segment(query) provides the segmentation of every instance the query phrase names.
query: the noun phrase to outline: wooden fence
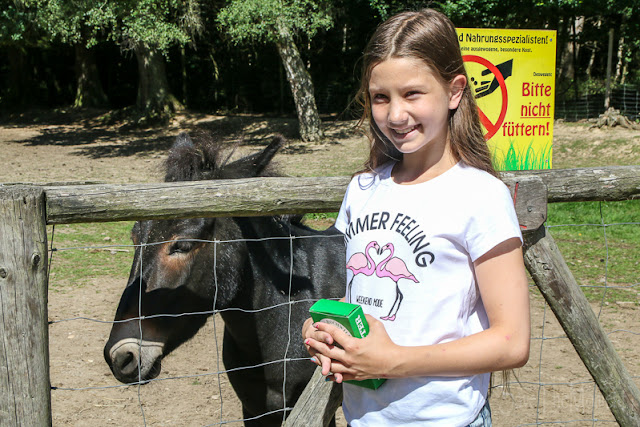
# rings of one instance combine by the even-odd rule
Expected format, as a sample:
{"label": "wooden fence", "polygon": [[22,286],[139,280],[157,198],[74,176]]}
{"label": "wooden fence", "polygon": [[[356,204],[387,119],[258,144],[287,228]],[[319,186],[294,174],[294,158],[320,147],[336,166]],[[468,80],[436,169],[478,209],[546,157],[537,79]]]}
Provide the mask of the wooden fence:
{"label": "wooden fence", "polygon": [[[251,216],[314,212],[330,212],[338,209],[348,182],[348,177],[323,178],[255,178],[232,180],[130,185],[0,185],[0,391],[0,425],[52,425],[51,411],[47,311],[47,224],[218,216]],[[533,279],[556,316],[598,386],[618,423],[624,426],[640,426],[640,393],[602,328],[545,226],[547,202],[625,200],[640,197],[640,166],[628,166],[504,173],[503,180],[511,189],[520,223],[525,235],[525,263]],[[339,393],[329,394],[334,386],[315,375],[287,421],[288,426],[323,425],[339,406]]]}

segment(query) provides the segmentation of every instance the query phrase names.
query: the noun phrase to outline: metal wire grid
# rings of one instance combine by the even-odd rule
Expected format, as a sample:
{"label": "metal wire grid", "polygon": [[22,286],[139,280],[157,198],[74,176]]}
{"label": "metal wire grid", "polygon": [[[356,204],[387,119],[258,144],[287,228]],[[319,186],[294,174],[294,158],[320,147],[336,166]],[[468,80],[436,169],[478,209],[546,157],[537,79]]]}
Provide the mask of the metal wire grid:
{"label": "metal wire grid", "polygon": [[[576,121],[583,119],[596,118],[604,112],[605,94],[586,94],[573,99],[557,99],[555,105],[555,119],[562,119]],[[634,86],[628,85],[624,85],[611,91],[610,104],[613,108],[620,110],[620,112],[632,121],[640,119],[640,89]]]}
{"label": "metal wire grid", "polygon": [[[600,425],[616,423],[613,419],[597,419],[596,414],[598,388],[591,377],[571,382],[551,382],[543,380],[543,355],[546,341],[559,340],[569,340],[565,335],[546,336],[547,311],[548,307],[545,302],[541,322],[541,336],[532,336],[532,350],[536,344],[539,349],[537,381],[510,381],[505,384],[493,386],[493,393],[502,388],[508,389],[531,386],[537,389],[535,412],[535,421],[517,424],[521,426],[556,424],[569,425]],[[284,359],[231,370],[221,368],[219,344],[216,339],[216,371],[191,375],[171,376],[119,385],[84,387],[68,387],[52,386],[53,391],[81,391],[133,387],[137,387],[138,403],[143,423],[146,427],[147,423],[140,386],[147,383],[183,379],[195,379],[205,377],[217,376],[220,399],[220,420],[207,426],[241,423],[251,419],[241,419],[227,420],[223,419],[223,406],[221,376],[233,371],[263,367],[268,365],[282,363],[285,377],[288,362],[306,360],[306,358],[286,358],[291,338],[291,323],[289,320],[288,340]],[[576,418],[564,420],[544,420],[541,412],[544,408],[544,396],[546,388],[559,387],[571,388],[584,385],[592,386],[591,411],[591,418]],[[606,232],[608,227],[624,225],[640,226],[639,222],[610,223],[606,224],[600,210],[601,224],[568,224],[548,226],[547,228],[568,227],[602,227],[606,252],[604,285],[600,286],[604,289],[598,319],[602,312],[607,291],[611,289],[636,289],[640,286],[638,282],[628,286],[609,286],[608,281],[609,259],[609,245]],[[175,314],[161,314],[124,320],[119,322],[138,321],[140,329],[142,320],[155,317],[174,317],[209,314],[213,315],[214,336],[216,336],[217,324],[215,315],[224,311],[240,311],[249,313],[273,309],[284,305],[289,307],[289,319],[290,319],[292,304],[307,302],[310,300],[292,301],[289,294],[289,301],[283,304],[262,308],[258,310],[245,310],[238,308],[230,308],[222,310],[215,310],[218,287],[217,288],[217,273],[214,277],[216,288],[212,309],[205,312],[194,312]],[[260,239],[243,239],[222,241],[218,240],[188,240],[214,244],[214,270],[217,271],[217,254],[219,245],[229,243],[289,239],[291,253],[289,292],[291,288],[291,282],[293,270],[293,240],[303,238],[344,238],[340,235],[334,236],[311,236],[267,237]],[[53,248],[53,234],[52,232],[51,253],[64,251],[90,249],[136,248],[136,245],[109,245],[57,248]],[[117,322],[79,316],[52,321],[51,325],[63,322],[78,321],[85,321],[112,324]],[[623,333],[627,334],[640,335],[640,333],[624,329],[617,329],[607,333],[610,335]],[[287,411],[294,408],[283,407],[282,409],[261,415],[265,416],[273,413],[282,412],[283,420]],[[161,245],[168,241],[139,245],[142,251],[146,246]],[[287,386],[286,381],[283,385],[283,396]],[[532,318],[532,326],[536,320]],[[640,378],[634,375],[634,379]]]}
{"label": "metal wire grid", "polygon": [[[142,320],[163,317],[180,317],[198,315],[212,315],[213,319],[214,336],[217,336],[217,323],[215,315],[229,311],[238,311],[246,313],[254,313],[273,309],[284,306],[288,307],[288,321],[287,342],[284,359],[233,369],[222,369],[219,342],[215,339],[216,359],[216,371],[209,373],[166,377],[147,380],[142,381],[140,369],[141,364],[138,360],[138,381],[126,384],[106,386],[80,387],[64,387],[52,385],[51,389],[55,391],[82,391],[133,387],[137,387],[138,402],[143,423],[146,427],[147,423],[142,401],[141,386],[152,382],[183,379],[196,379],[201,377],[220,376],[231,372],[262,367],[275,364],[283,363],[283,373],[285,380],[282,391],[284,397],[286,389],[287,364],[294,361],[308,361],[308,358],[290,358],[286,357],[291,344],[291,309],[294,304],[306,303],[317,301],[311,299],[291,300],[291,290],[293,274],[293,241],[297,239],[324,238],[338,238],[342,241],[344,237],[339,234],[333,235],[270,237],[255,239],[214,240],[192,239],[185,239],[185,241],[214,244],[214,272],[217,272],[217,265],[218,245],[223,244],[245,242],[258,242],[270,240],[289,240],[290,264],[288,291],[289,302],[253,310],[249,310],[238,308],[215,309],[218,295],[218,275],[214,274],[215,293],[211,310],[195,312],[188,312],[176,314],[161,314],[146,316],[141,316],[119,321],[107,321],[89,317],[80,316],[50,321],[50,325],[72,321],[86,321],[107,324],[111,324],[137,321],[140,329],[140,336],[143,337],[142,328]],[[53,247],[53,236],[56,231],[53,227],[50,252],[49,268],[50,272],[54,252],[91,249],[139,248],[143,250],[147,247],[176,242],[176,240],[163,241],[137,245],[114,245],[84,246],[57,248]],[[213,426],[255,420],[265,416],[280,412],[284,421],[287,411],[294,409],[286,406],[279,410],[263,414],[257,417],[244,419],[224,420],[222,414],[223,399],[220,399],[220,421],[206,426]],[[221,381],[218,379],[219,395],[222,396]],[[138,313],[141,313],[141,297],[138,301]],[[141,277],[144,268],[141,255]],[[143,294],[140,288],[139,296]],[[143,345],[140,339],[139,346]]]}

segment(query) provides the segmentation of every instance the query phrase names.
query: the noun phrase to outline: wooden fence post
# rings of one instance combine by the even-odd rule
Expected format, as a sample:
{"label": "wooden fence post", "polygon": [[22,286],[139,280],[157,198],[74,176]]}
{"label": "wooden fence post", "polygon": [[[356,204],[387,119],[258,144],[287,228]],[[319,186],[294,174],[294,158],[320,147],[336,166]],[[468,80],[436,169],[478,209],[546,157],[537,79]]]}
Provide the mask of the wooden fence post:
{"label": "wooden fence post", "polygon": [[13,186],[0,188],[0,421],[1,426],[47,426],[52,424],[51,410],[48,340],[47,298],[47,238],[45,218],[45,202],[44,191],[38,187]]}
{"label": "wooden fence post", "polygon": [[337,410],[341,406],[342,400],[342,385],[331,382],[327,382],[322,374],[320,367],[317,367],[312,377],[299,398],[294,408],[285,421],[284,427],[326,427],[333,418]]}
{"label": "wooden fence post", "polygon": [[564,260],[555,242],[545,227],[540,227],[533,233],[525,233],[525,264],[531,275],[583,362],[594,379],[618,423],[623,427],[640,427],[640,392],[615,350],[607,335],[603,330],[591,307]]}

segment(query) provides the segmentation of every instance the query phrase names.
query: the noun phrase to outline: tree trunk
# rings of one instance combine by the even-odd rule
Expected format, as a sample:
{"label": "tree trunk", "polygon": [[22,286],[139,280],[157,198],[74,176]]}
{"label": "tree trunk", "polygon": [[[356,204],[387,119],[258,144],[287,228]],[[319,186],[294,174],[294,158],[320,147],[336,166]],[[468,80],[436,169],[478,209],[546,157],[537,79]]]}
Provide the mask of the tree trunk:
{"label": "tree trunk", "polygon": [[168,118],[174,112],[183,109],[182,105],[178,100],[171,92],[166,73],[164,58],[160,52],[150,47],[143,43],[137,43],[134,48],[138,64],[138,72],[139,78],[136,107],[140,110],[148,117],[153,118]]}
{"label": "tree trunk", "polygon": [[[592,76],[592,72],[596,56],[596,52],[598,49],[598,42],[594,41],[590,47],[591,53],[590,51],[589,61],[585,73],[588,81]],[[601,20],[599,20],[594,24],[596,31],[600,31],[602,24]]]}
{"label": "tree trunk", "polygon": [[620,83],[623,78],[623,76],[624,54],[625,40],[624,36],[619,38],[618,46],[617,59],[615,77],[615,81]]}
{"label": "tree trunk", "polygon": [[38,85],[32,71],[33,67],[30,63],[26,49],[20,46],[12,45],[7,46],[7,54],[9,65],[8,85],[2,90],[3,100],[13,107],[32,106],[39,103],[40,99],[37,91]]}
{"label": "tree trunk", "polygon": [[606,74],[605,97],[605,101],[604,106],[605,110],[608,110],[610,106],[611,84],[611,77],[612,57],[614,30],[615,32],[614,28],[610,28],[609,33],[608,47],[607,62]]}
{"label": "tree trunk", "polygon": [[96,63],[94,51],[87,48],[85,42],[81,42],[74,45],[75,53],[75,66],[77,85],[74,107],[80,108],[101,107],[106,107],[108,104],[108,99],[102,87]]}
{"label": "tree trunk", "polygon": [[183,45],[180,50],[181,66],[182,88],[182,102],[184,106],[188,105],[187,98],[187,90],[188,92],[187,84],[187,80],[188,76],[186,62],[186,53],[185,48]]}
{"label": "tree trunk", "polygon": [[306,69],[289,29],[283,22],[278,22],[278,39],[276,43],[278,51],[282,60],[293,96],[296,107],[299,123],[300,131],[300,135],[303,140],[309,142],[318,142],[322,140],[323,136],[320,118],[317,109],[314,94],[313,84],[310,76]]}
{"label": "tree trunk", "polygon": [[580,44],[577,42],[583,29],[584,23],[584,17],[573,17],[565,19],[563,24],[567,27],[562,29],[567,31],[566,38],[566,44],[562,47],[560,57],[560,62],[558,67],[559,71],[559,76],[563,79],[572,79],[576,85],[577,74],[576,76],[576,62],[579,54]]}
{"label": "tree trunk", "polygon": [[614,81],[618,83],[623,83],[624,79],[624,66],[626,62],[624,58],[624,54],[626,49],[625,41],[625,37],[627,22],[626,16],[623,15],[620,23],[619,30],[620,38],[619,36],[617,55],[617,61]]}

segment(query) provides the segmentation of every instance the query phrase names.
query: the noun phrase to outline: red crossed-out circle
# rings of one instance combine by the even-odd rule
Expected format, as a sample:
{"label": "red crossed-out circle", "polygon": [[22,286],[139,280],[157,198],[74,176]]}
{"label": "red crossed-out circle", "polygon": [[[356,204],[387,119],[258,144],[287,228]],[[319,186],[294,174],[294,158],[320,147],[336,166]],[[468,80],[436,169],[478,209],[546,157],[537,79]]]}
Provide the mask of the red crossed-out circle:
{"label": "red crossed-out circle", "polygon": [[464,62],[475,62],[484,66],[492,72],[497,80],[500,86],[502,94],[502,104],[499,116],[496,122],[492,123],[490,119],[482,111],[478,106],[478,111],[481,122],[488,132],[484,136],[486,141],[487,140],[494,136],[503,123],[507,111],[508,99],[507,90],[504,78],[498,68],[486,59],[475,55],[465,55],[462,57]]}

